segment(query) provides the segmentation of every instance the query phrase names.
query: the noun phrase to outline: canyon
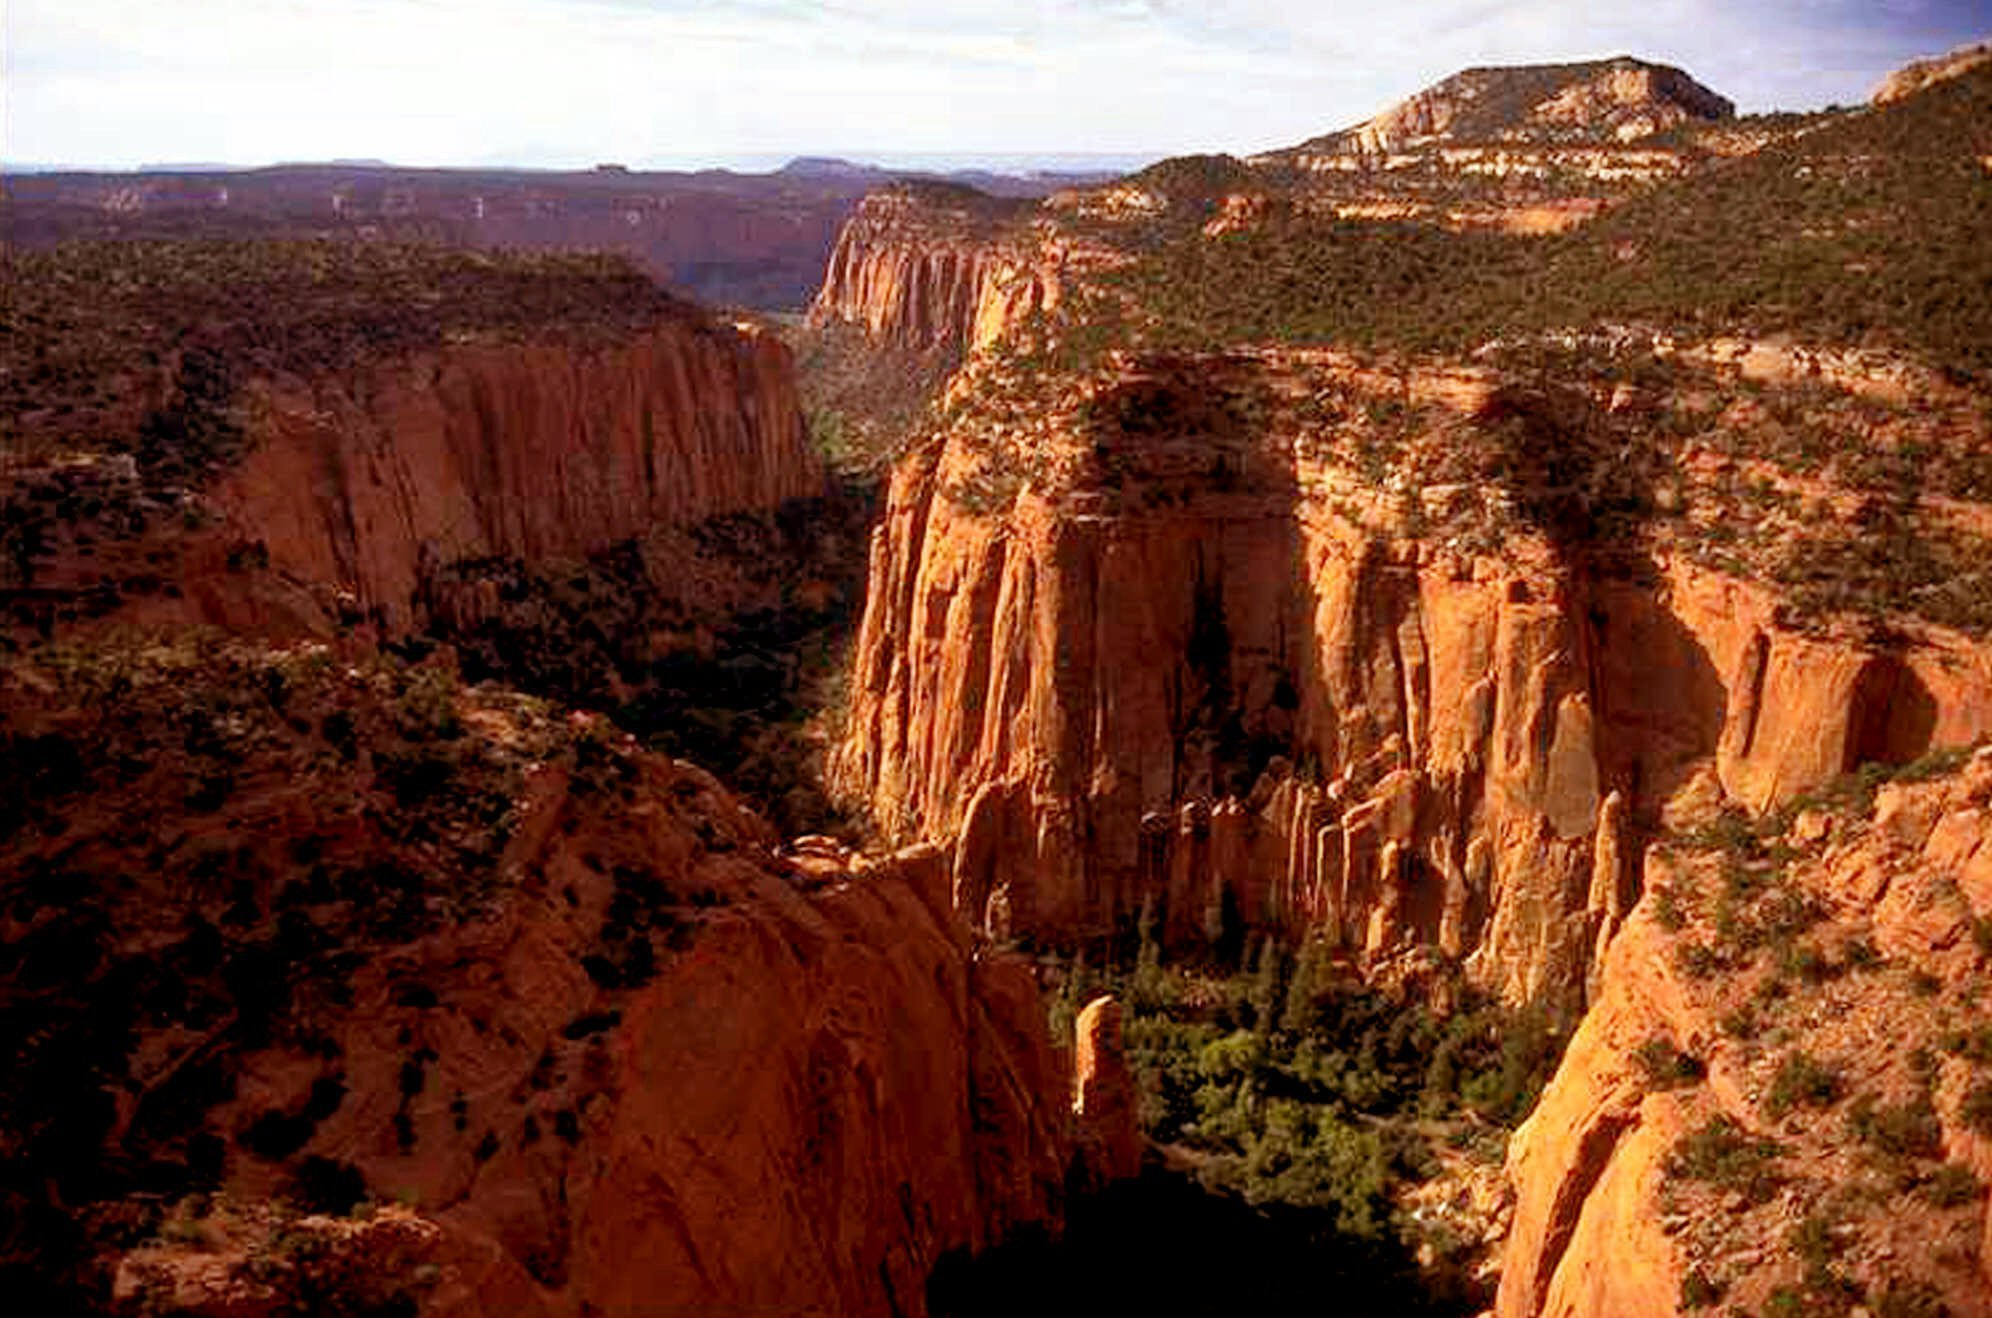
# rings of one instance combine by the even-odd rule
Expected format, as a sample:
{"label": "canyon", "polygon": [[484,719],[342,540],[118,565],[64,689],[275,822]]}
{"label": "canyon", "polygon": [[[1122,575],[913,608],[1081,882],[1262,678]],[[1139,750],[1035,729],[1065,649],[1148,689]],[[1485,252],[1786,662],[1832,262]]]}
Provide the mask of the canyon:
{"label": "canyon", "polygon": [[[1893,81],[1874,107],[1757,125],[1679,70],[1632,60],[1464,72],[1349,130],[1248,160],[1197,156],[1037,199],[914,180],[851,198],[805,323],[774,328],[682,304],[623,259],[473,252],[405,198],[357,205],[369,242],[88,243],[30,255],[0,383],[13,425],[0,483],[0,1038],[18,1064],[0,1086],[0,1269],[47,1311],[628,1314],[667,1305],[841,1313],[965,1313],[1005,1259],[1059,1251],[1066,1228],[1154,1223],[1187,1193],[1327,1259],[1320,1286],[1429,1285],[1432,1307],[1580,1318],[1701,1308],[1984,1315],[1992,1288],[1992,980],[1992,475],[1982,312],[1926,276],[1983,261],[1982,217],[1956,204],[1985,151],[1992,78],[1968,54]],[[684,728],[813,770],[846,813],[799,837],[781,812],[676,750]],[[783,624],[850,606],[850,660],[787,732],[700,694],[798,682],[839,634]],[[1712,320],[1698,285],[1710,231],[1741,234],[1726,281],[1776,305]],[[886,471],[859,596],[829,570],[870,510],[852,468]],[[1849,201],[1962,215],[1892,242]],[[556,218],[475,242],[595,242],[600,228]],[[874,425],[862,465],[828,438]],[[1868,277],[1929,297],[1874,300]]]}
{"label": "canyon", "polygon": [[[596,250],[623,253],[660,280],[707,304],[786,312],[804,306],[821,285],[824,265],[843,225],[864,195],[894,177],[894,172],[845,162],[801,159],[766,174],[716,169],[685,173],[604,166],[590,171],[414,169],[381,164],[297,164],[258,169],[143,169],[129,173],[70,171],[8,174],[0,183],[7,205],[7,241],[25,248],[43,248],[66,240],[151,239],[230,235],[247,238],[347,236],[367,241],[408,241],[500,250]],[[988,191],[1029,197],[1096,179],[1088,174],[1006,174],[972,171],[962,179]]]}
{"label": "canyon", "polygon": [[[1838,351],[1789,337],[1702,339],[1621,327],[1517,352],[1514,334],[1471,355],[1234,342],[1178,348],[1159,334],[1146,297],[1214,265],[1160,265],[1154,243],[1214,246],[1323,206],[1303,192],[1265,189],[1237,161],[1172,161],[1115,187],[1049,201],[987,237],[965,224],[962,206],[853,227],[814,313],[886,343],[945,344],[967,361],[899,462],[877,531],[844,737],[829,765],[831,786],[891,839],[952,848],[953,905],[993,938],[1108,959],[1152,928],[1175,956],[1231,957],[1264,934],[1327,950],[1352,974],[1439,1002],[1476,994],[1583,1020],[1541,1105],[1510,1150],[1508,1176],[1517,1198],[1498,1311],[1573,1316],[1865,1295],[1885,1313],[1983,1310],[1982,1092],[1969,1023],[1983,1018],[1982,758],[1956,752],[1992,739],[1992,650],[1980,614],[1914,613],[1905,565],[1850,611],[1850,583],[1814,589],[1831,571],[1796,520],[1874,516],[1880,489],[1831,453],[1853,438],[1823,420],[1862,398],[1897,418],[1927,402],[1971,465],[1987,441],[1970,378],[1915,366],[1915,353],[1835,367]],[[1571,94],[1571,104],[1671,101],[1616,128],[1592,114],[1465,135],[1570,151],[1593,118],[1601,168],[1644,170],[1638,139],[1697,119],[1726,120],[1722,99],[1663,75],[1618,76]],[[1713,153],[1834,168],[1892,122],[1878,112],[1915,102],[1968,116],[1986,93],[1970,50],[1877,96],[1877,113],[1816,119],[1802,147],[1744,128]],[[1745,917],[1753,882],[1730,860],[1722,899],[1680,915],[1681,838],[1758,829],[1777,891],[1793,906]],[[1889,487],[1928,543],[1972,544],[1959,566],[1982,591],[1984,486],[1950,476]],[[1445,136],[1480,94],[1471,72],[1377,122],[1433,139],[1431,165],[1475,173],[1488,150]],[[1041,267],[1057,299],[1004,294],[1053,234],[1096,244],[1090,279],[1063,278],[1055,255]],[[1729,978],[1771,943],[1782,966],[1757,982],[1765,1038],[1742,1028]],[[1639,257],[1636,198],[1591,242],[1621,265]],[[1759,406],[1815,437],[1751,451]],[[1890,777],[1941,785],[1883,788],[1877,803],[1848,808],[1845,785]],[[1724,1196],[1735,1167],[1789,1158],[1792,1169]],[[1923,1032],[1909,1068],[1882,1066],[1882,1039]],[[1929,158],[1952,163],[1978,152],[1982,131],[1942,139]],[[1739,176],[1711,174],[1695,196],[1743,198]],[[1744,950],[1713,953],[1679,933],[1683,921]],[[1190,314],[1224,303],[1209,289],[1183,291]],[[1898,1225],[1866,1206],[1914,1197]],[[1647,181],[1701,166],[1672,155]],[[1111,321],[1104,351],[1092,346],[1098,316]]]}
{"label": "canyon", "polygon": [[[1496,555],[1422,539],[1331,455],[1351,438],[1290,431],[1223,439],[1223,400],[1262,391],[1335,398],[1350,412],[1380,398],[1430,395],[1471,428],[1503,417],[1496,380],[1453,375],[1367,378],[1349,362],[1270,359],[1135,362],[1023,437],[1035,475],[1007,509],[989,509],[968,497],[990,441],[958,421],[942,445],[901,466],[874,546],[869,611],[856,652],[848,736],[831,768],[832,784],[906,840],[952,841],[956,903],[972,918],[997,905],[1010,932],[1070,946],[1125,931],[1148,905],[1178,945],[1201,944],[1214,921],[1324,935],[1377,975],[1429,972],[1442,963],[1508,1000],[1580,1007],[1600,956],[1638,895],[1637,850],[1682,790],[1771,809],[1871,760],[1897,763],[1992,734],[1992,651],[1940,631],[1886,645],[1781,626],[1776,596],[1669,556],[1641,583],[1561,562],[1547,536],[1516,527]],[[1102,414],[1154,425],[1086,424]]]}

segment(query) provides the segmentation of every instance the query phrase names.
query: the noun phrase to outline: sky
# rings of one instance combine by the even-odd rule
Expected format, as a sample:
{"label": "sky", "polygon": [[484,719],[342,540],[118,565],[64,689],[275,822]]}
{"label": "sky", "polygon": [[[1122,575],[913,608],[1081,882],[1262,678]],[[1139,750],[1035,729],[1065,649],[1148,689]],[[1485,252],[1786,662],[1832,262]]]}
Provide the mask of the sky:
{"label": "sky", "polygon": [[561,166],[771,162],[796,153],[947,158],[1097,153],[1122,157],[1273,149],[1349,124],[1462,66],[1585,59],[1625,53],[1679,65],[1747,111],[1858,102],[1890,68],[1992,33],[1991,0],[1148,0],[190,0],[0,0],[5,44],[0,160],[123,167],[158,161],[236,163],[371,157],[408,165]]}

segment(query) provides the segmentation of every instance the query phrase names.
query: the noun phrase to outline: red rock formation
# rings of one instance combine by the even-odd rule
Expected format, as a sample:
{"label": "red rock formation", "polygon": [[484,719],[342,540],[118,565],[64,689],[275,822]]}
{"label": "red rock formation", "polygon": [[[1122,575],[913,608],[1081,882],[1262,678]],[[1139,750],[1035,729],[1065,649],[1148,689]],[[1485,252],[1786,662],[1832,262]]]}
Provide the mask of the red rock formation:
{"label": "red rock formation", "polygon": [[863,327],[875,344],[902,351],[933,353],[957,361],[1061,303],[1073,267],[1096,261],[1101,254],[1027,225],[1025,208],[963,189],[899,184],[867,196],[840,235],[810,317],[813,325],[841,322]]}
{"label": "red rock formation", "polygon": [[[1539,145],[1583,141],[1616,144],[1637,140],[1685,122],[1723,119],[1734,115],[1734,105],[1678,69],[1623,57],[1594,63],[1468,69],[1444,79],[1350,129],[1313,140],[1285,154],[1301,158],[1384,157],[1441,143],[1513,142]],[[1305,169],[1325,166],[1303,163]]]}
{"label": "red rock formation", "polygon": [[[1755,806],[1786,799],[1869,758],[1893,759],[1992,732],[1992,654],[1952,637],[1881,651],[1783,629],[1769,593],[1677,563],[1662,563],[1660,588],[1578,572],[1510,533],[1508,563],[1378,529],[1377,496],[1288,437],[1239,444],[1214,437],[1196,399],[1279,379],[1277,369],[1205,359],[1186,376],[1163,431],[1117,448],[1078,419],[1095,402],[1025,415],[1017,438],[992,439],[967,418],[895,474],[887,515],[874,538],[868,609],[855,661],[849,735],[833,761],[834,785],[900,835],[953,843],[956,908],[978,920],[998,896],[1014,928],[1054,940],[1085,939],[1125,925],[1153,898],[1170,941],[1196,941],[1216,924],[1324,931],[1382,975],[1448,961],[1511,1000],[1575,998],[1638,888],[1623,829],[1708,765],[1730,794]],[[1495,405],[1491,381],[1455,371],[1392,386],[1473,419]],[[989,507],[1002,462],[1031,464],[1009,506]],[[1170,388],[1137,366],[1103,390]],[[1343,365],[1328,367],[1357,390],[1384,386]]]}
{"label": "red rock formation", "polygon": [[[338,1283],[347,1252],[375,1258],[376,1280],[442,1314],[639,1314],[670,1307],[846,1314],[922,1313],[926,1278],[943,1252],[988,1246],[1019,1222],[1056,1223],[1073,1147],[1068,1075],[1050,1047],[1029,963],[977,947],[942,902],[943,861],[930,851],[803,873],[776,855],[771,830],[700,770],[620,747],[590,768],[568,757],[533,764],[506,849],[491,864],[495,894],[476,914],[376,946],[351,946],[338,994],[313,1000],[309,1045],[262,1047],[232,1059],[233,1095],[199,1119],[234,1143],[212,1223],[198,1210],[181,1237],[216,1236],[212,1253],[164,1240],[124,1260],[119,1288],[128,1298],[165,1285],[196,1313],[283,1312],[283,1272],[264,1269],[225,1206],[268,1202],[300,1158],[328,1158],[357,1169],[371,1198],[409,1210],[379,1231],[333,1227],[325,1262],[296,1265],[314,1286]],[[236,805],[171,824],[218,845],[253,815],[258,848],[338,827],[337,786],[271,758],[268,737],[238,765]],[[200,892],[165,880],[103,913],[139,941],[198,917]],[[248,1154],[240,1133],[260,1117],[313,1103],[330,1073],[338,1096],[281,1164]],[[540,737],[481,695],[462,712],[473,737],[507,753]],[[81,820],[64,844],[100,859],[124,844],[103,815]],[[168,1025],[137,1043],[135,1069],[186,1052],[185,1034]],[[653,973],[633,985],[603,967],[638,941],[655,950]]]}
{"label": "red rock formation", "polygon": [[1914,61],[1891,73],[1876,89],[1871,98],[1874,105],[1883,106],[1905,99],[1937,83],[1960,76],[1992,59],[1992,41],[1961,46],[1943,55]]}
{"label": "red rock formation", "polygon": [[668,325],[613,347],[583,348],[561,344],[452,347],[432,357],[381,362],[336,377],[264,387],[252,411],[252,452],[213,494],[236,537],[265,545],[270,567],[290,578],[334,587],[394,625],[405,620],[428,571],[456,560],[501,555],[540,560],[576,556],[664,525],[687,525],[718,514],[762,509],[823,490],[823,465],[804,435],[787,351],[766,334],[717,326]]}
{"label": "red rock formation", "polygon": [[[1690,1273],[1731,1303],[1755,1312],[1775,1288],[1811,1285],[1790,1233],[1809,1216],[1827,1223],[1827,1262],[1875,1301],[1893,1285],[1923,1284],[1959,1318],[1992,1313],[1992,1224],[1982,1186],[1948,1198],[1912,1188],[1948,1160],[1992,1179],[1992,1143],[1963,1112],[1965,1095],[1986,1081],[1982,1057],[1957,1041],[1984,1027],[1984,958],[1966,931],[1992,913],[1992,752],[1981,752],[1960,776],[1933,785],[1885,788],[1873,819],[1806,814],[1783,842],[1798,853],[1791,874],[1756,880],[1801,892],[1819,911],[1802,940],[1840,968],[1824,977],[1779,970],[1776,955],[1729,949],[1737,921],[1749,925],[1748,899],[1717,924],[1718,896],[1729,882],[1716,858],[1676,857],[1648,874],[1670,892],[1666,909],[1651,887],[1606,957],[1602,989],[1537,1109],[1512,1142],[1507,1169],[1519,1195],[1504,1262],[1498,1309],[1503,1318],[1586,1318],[1674,1311]],[[1677,1160],[1682,1138],[1720,1118],[1747,1138],[1775,1141],[1762,1190],[1740,1180],[1750,1170],[1743,1158],[1691,1168]],[[1832,1082],[1780,1103],[1778,1073],[1796,1053],[1810,1058]],[[1680,951],[1691,944],[1740,961],[1697,975]],[[1875,1111],[1901,1113],[1885,1135],[1872,1135]],[[1672,1070],[1671,1049],[1697,1059],[1695,1072]]]}
{"label": "red rock formation", "polygon": [[1079,1014],[1075,1028],[1074,1088],[1073,1109],[1078,1124],[1079,1140],[1093,1174],[1100,1180],[1126,1179],[1139,1175],[1142,1151],[1138,1112],[1139,1100],[1135,1081],[1122,1053],[1121,1005],[1109,994],[1092,1000]]}

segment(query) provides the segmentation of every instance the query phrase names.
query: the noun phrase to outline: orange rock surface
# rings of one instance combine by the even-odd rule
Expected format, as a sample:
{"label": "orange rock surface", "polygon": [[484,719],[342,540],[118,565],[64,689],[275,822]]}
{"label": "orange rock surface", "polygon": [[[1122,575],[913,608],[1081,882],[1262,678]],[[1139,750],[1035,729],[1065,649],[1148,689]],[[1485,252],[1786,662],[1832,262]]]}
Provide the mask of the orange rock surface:
{"label": "orange rock surface", "polygon": [[[1392,501],[1286,435],[1226,441],[1196,412],[1198,391],[1279,389],[1282,370],[1323,371],[1356,394],[1393,389],[1474,424],[1502,406],[1493,382],[1464,371],[1417,373],[1393,383],[1321,353],[1299,363],[1207,358],[1170,385],[1167,369],[1130,366],[1096,400],[1159,389],[1160,431],[1116,440],[1086,427],[1083,401],[1021,413],[1014,432],[994,439],[964,419],[899,467],[874,541],[867,611],[854,663],[848,735],[831,764],[835,786],[897,835],[953,845],[956,908],[979,920],[999,897],[1011,928],[1056,940],[1099,936],[1157,902],[1165,937],[1182,944],[1218,923],[1327,932],[1380,975],[1450,962],[1510,1000],[1579,1000],[1605,935],[1638,895],[1635,854],[1619,835],[1699,773],[1754,808],[1786,800],[1868,759],[1895,761],[1992,732],[1992,653],[1959,638],[1927,634],[1886,646],[1789,630],[1766,590],[1665,559],[1647,584],[1584,572],[1511,535],[1506,561],[1393,531]],[[1007,505],[989,507],[1002,462],[1026,472]]]}
{"label": "orange rock surface", "polygon": [[[924,1282],[941,1253],[987,1246],[1019,1222],[1056,1222],[1074,1144],[1068,1075],[1051,1049],[1028,963],[978,948],[940,900],[939,857],[919,851],[806,876],[777,857],[769,828],[698,769],[626,750],[611,793],[549,765],[532,777],[514,839],[497,863],[504,891],[481,915],[357,959],[345,1007],[314,1022],[325,1041],[313,1053],[279,1046],[244,1056],[234,1098],[206,1118],[213,1129],[240,1130],[260,1113],[297,1109],[335,1057],[342,1098],[294,1156],[329,1158],[358,1169],[373,1200],[404,1206],[377,1229],[334,1223],[309,1277],[330,1285],[355,1252],[434,1314],[640,1314],[664,1307],[836,1314],[924,1312]],[[285,1274],[256,1271],[275,1236],[228,1220],[286,1184],[281,1165],[236,1152],[208,1218],[123,1260],[118,1288],[128,1299],[163,1288],[195,1313],[282,1312]],[[631,892],[671,893],[676,928],[647,983],[606,986],[589,963],[627,933]],[[283,808],[292,827],[313,807],[301,798]],[[1097,1072],[1125,1064],[1100,1052]]]}
{"label": "orange rock surface", "polygon": [[[1753,917],[1746,905],[1717,916],[1736,889],[1715,857],[1682,855],[1652,863],[1648,891],[1607,954],[1602,987],[1537,1109],[1512,1140],[1507,1168],[1518,1195],[1497,1310],[1505,1318],[1586,1318],[1674,1311],[1690,1274],[1752,1312],[1777,1289],[1809,1285],[1795,1231],[1807,1219],[1824,1223],[1828,1266],[1877,1297],[1892,1287],[1923,1286],[1960,1318],[1992,1313],[1992,1257],[1984,1182],[1992,1177],[1992,1143],[1964,1112],[1965,1097],[1986,1080],[1987,1057],[1973,1040],[1983,1027],[1988,963],[1967,930],[1992,912],[1992,752],[1982,752],[1958,775],[1931,784],[1883,788],[1873,815],[1802,814],[1783,843],[1797,852],[1789,882],[1817,909],[1802,938],[1823,960],[1800,959],[1800,973],[1731,945]],[[1721,1117],[1747,1138],[1774,1141],[1764,1189],[1734,1188],[1678,1162],[1683,1139]],[[1778,1077],[1801,1054],[1826,1077],[1792,1096]],[[1946,1162],[1977,1177],[1976,1187],[1943,1197],[1929,1188]],[[1698,974],[1680,953],[1685,946],[1715,947],[1720,966]],[[1665,1072],[1667,1049],[1695,1058],[1697,1075]],[[1739,1176],[1735,1157],[1713,1174]]]}
{"label": "orange rock surface", "polygon": [[1139,1174],[1142,1150],[1138,1116],[1139,1100],[1136,1082],[1123,1054],[1121,1006],[1116,999],[1109,995],[1094,999],[1079,1013],[1075,1028],[1074,1087],[1073,1107],[1082,1144],[1086,1147],[1092,1172],[1102,1180],[1129,1179]]}
{"label": "orange rock surface", "polygon": [[668,325],[616,346],[581,348],[563,345],[457,346],[420,360],[384,362],[340,377],[265,386],[252,412],[252,452],[214,494],[236,534],[267,546],[270,567],[287,577],[334,586],[393,625],[405,620],[427,573],[454,560],[502,555],[538,560],[577,556],[663,525],[688,525],[716,514],[763,509],[823,490],[824,468],[804,434],[787,351],[772,336],[713,325]]}

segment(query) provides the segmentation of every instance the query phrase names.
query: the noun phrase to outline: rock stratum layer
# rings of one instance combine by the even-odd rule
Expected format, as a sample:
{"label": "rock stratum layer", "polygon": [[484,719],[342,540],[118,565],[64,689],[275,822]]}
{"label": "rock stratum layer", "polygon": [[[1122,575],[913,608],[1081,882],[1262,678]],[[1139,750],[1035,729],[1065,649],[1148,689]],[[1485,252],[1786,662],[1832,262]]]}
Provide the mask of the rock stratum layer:
{"label": "rock stratum layer", "polygon": [[[938,441],[900,465],[874,546],[868,608],[853,668],[848,733],[832,764],[834,785],[896,835],[952,845],[954,902],[968,917],[1049,943],[1081,942],[1127,928],[1146,905],[1178,945],[1249,927],[1322,932],[1382,976],[1452,964],[1507,999],[1576,1002],[1638,891],[1637,851],[1672,796],[1685,790],[1770,807],[1872,758],[1895,762],[1992,732],[1992,654],[1962,638],[1930,630],[1882,644],[1788,628],[1776,594],[1666,554],[1636,573],[1596,570],[1520,520],[1477,551],[1459,534],[1408,532],[1406,517],[1433,519],[1468,486],[1427,486],[1418,512],[1346,465],[1346,452],[1368,443],[1364,408],[1390,396],[1461,453],[1543,404],[1482,371],[1379,373],[1329,353],[1126,363],[1058,410],[1027,409],[994,427],[958,408]],[[1327,433],[1256,416],[1310,393]]]}
{"label": "rock stratum layer", "polygon": [[1019,326],[1058,307],[1072,278],[1112,255],[1030,223],[1031,208],[959,188],[901,184],[868,195],[839,236],[823,285],[809,313],[812,326],[842,323],[862,327],[875,347],[934,356],[953,362],[994,343]]}
{"label": "rock stratum layer", "polygon": [[1863,1294],[1883,1312],[1945,1312],[1965,1318],[1992,1313],[1992,1227],[1982,1183],[1992,1178],[1992,1039],[1983,1023],[1989,941],[1971,930],[1992,927],[1992,751],[1940,783],[1884,787],[1870,813],[1823,805],[1731,838],[1722,856],[1697,849],[1650,862],[1650,889],[1607,955],[1601,996],[1584,1020],[1541,1103],[1510,1145],[1509,1172],[1519,1194],[1496,1309],[1503,1318],[1600,1318],[1723,1301],[1756,1312],[1775,1298],[1845,1304]]}
{"label": "rock stratum layer", "polygon": [[569,558],[667,526],[683,527],[720,514],[769,509],[784,501],[823,492],[822,462],[804,435],[787,351],[768,335],[716,326],[667,326],[610,347],[575,348],[557,344],[448,348],[426,359],[390,362],[300,386],[266,388],[253,407],[249,455],[213,495],[241,536],[266,546],[271,567],[296,579],[333,585],[391,624],[403,621],[430,570],[459,560],[502,556],[535,561]]}

